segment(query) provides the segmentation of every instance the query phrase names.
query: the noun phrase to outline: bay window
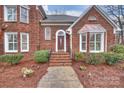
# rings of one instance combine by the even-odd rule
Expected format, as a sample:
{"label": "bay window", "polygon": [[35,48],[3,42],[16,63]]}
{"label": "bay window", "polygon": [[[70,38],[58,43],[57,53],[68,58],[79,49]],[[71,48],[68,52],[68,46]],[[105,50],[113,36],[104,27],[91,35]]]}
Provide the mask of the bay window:
{"label": "bay window", "polygon": [[17,19],[17,7],[14,5],[5,5],[4,8],[4,20],[7,21],[16,21]]}
{"label": "bay window", "polygon": [[80,42],[79,40],[80,44],[80,52],[88,52],[86,51],[90,50],[88,51],[92,53],[93,51],[95,53],[100,52],[104,52],[104,32],[95,32],[97,33],[93,32],[88,32],[90,33],[84,32],[86,33],[80,33]]}
{"label": "bay window", "polygon": [[18,37],[16,32],[6,32],[5,35],[4,39],[5,41],[5,52],[18,52]]}

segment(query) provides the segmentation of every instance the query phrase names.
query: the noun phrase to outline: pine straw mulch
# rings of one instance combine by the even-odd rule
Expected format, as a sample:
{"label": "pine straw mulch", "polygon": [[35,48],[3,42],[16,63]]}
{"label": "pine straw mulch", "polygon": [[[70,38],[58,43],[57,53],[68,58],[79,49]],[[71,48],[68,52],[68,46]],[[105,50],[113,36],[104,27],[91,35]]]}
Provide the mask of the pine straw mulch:
{"label": "pine straw mulch", "polygon": [[[4,63],[0,63],[0,87],[3,88],[33,88],[37,87],[37,84],[43,75],[47,72],[48,64],[49,63],[39,64],[38,64],[33,61],[28,61],[26,62],[21,62],[20,64],[16,65],[9,65]],[[22,75],[21,70],[24,66],[25,67],[33,69],[34,71],[33,75],[30,77],[23,78]]]}
{"label": "pine straw mulch", "polygon": [[[99,88],[97,87],[104,88],[123,88],[124,86],[124,62],[120,63],[110,66],[106,64],[92,65],[87,64],[82,62],[73,62],[73,65],[72,66],[77,74],[81,82],[84,86],[84,87],[89,88]],[[80,68],[81,64],[82,65],[86,67],[86,70],[81,71]],[[122,68],[121,66],[123,66],[123,70]]]}

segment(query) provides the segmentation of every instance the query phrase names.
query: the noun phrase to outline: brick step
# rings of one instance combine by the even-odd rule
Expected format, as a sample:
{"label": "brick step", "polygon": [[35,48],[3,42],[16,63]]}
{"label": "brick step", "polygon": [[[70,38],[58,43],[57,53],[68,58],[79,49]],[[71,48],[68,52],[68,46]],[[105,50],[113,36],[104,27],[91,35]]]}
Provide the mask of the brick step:
{"label": "brick step", "polygon": [[51,55],[52,58],[64,58],[69,57],[70,59],[70,55]]}
{"label": "brick step", "polygon": [[53,60],[55,59],[51,60],[48,62],[57,63],[55,62],[62,63],[60,62],[64,63],[71,62],[73,61],[71,59],[65,60],[66,59],[62,60]]}
{"label": "brick step", "polygon": [[50,54],[55,55],[69,55],[69,53],[67,52],[53,52]]}
{"label": "brick step", "polygon": [[51,57],[50,60],[64,60],[62,59],[66,60],[70,60],[70,57],[56,57],[58,58],[54,57]]}
{"label": "brick step", "polygon": [[73,64],[71,63],[49,63],[49,66],[71,66]]}

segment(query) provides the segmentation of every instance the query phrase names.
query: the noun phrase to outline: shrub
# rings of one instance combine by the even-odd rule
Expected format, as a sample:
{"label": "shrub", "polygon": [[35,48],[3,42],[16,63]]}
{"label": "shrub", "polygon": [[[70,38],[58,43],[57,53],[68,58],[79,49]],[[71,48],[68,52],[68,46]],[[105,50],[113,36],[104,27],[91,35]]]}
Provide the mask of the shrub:
{"label": "shrub", "polygon": [[49,58],[49,51],[47,50],[39,50],[41,51],[36,51],[34,54],[34,58],[35,62],[40,63],[48,62]]}
{"label": "shrub", "polygon": [[84,71],[88,68],[87,67],[82,65],[81,67],[80,65],[80,70],[83,71]]}
{"label": "shrub", "polygon": [[85,57],[86,56],[82,53],[76,52],[75,55],[75,61],[84,61]]}
{"label": "shrub", "polygon": [[34,72],[32,69],[29,69],[25,67],[24,66],[21,70],[23,77],[27,77],[28,75],[28,77],[32,75]]}
{"label": "shrub", "polygon": [[86,63],[94,65],[100,64],[104,62],[105,62],[104,56],[100,53],[96,54],[95,53],[87,55],[86,62]]}
{"label": "shrub", "polygon": [[7,62],[11,64],[18,64],[23,57],[24,57],[23,54],[8,54],[0,56],[0,62]]}
{"label": "shrub", "polygon": [[106,62],[108,65],[112,65],[117,63],[121,60],[124,60],[124,54],[121,54],[110,52],[106,53],[103,54]]}
{"label": "shrub", "polygon": [[115,44],[112,48],[111,46],[111,50],[116,53],[124,53],[124,45],[118,45],[120,44],[116,45]]}

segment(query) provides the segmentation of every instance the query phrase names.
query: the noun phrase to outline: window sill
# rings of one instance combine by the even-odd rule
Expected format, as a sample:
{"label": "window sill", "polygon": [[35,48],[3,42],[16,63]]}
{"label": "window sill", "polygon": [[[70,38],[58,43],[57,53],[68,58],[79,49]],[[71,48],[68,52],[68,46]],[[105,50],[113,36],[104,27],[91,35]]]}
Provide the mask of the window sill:
{"label": "window sill", "polygon": [[105,51],[103,51],[90,51],[90,53],[101,53]]}
{"label": "window sill", "polygon": [[80,50],[80,52],[88,52],[85,50]]}
{"label": "window sill", "polygon": [[20,21],[20,23],[25,24],[29,24],[29,22],[24,22]]}
{"label": "window sill", "polygon": [[5,53],[17,53],[19,51],[5,51]]}
{"label": "window sill", "polygon": [[29,50],[21,50],[22,53],[26,53],[30,51]]}
{"label": "window sill", "polygon": [[17,23],[17,20],[13,21],[3,21],[6,23]]}

